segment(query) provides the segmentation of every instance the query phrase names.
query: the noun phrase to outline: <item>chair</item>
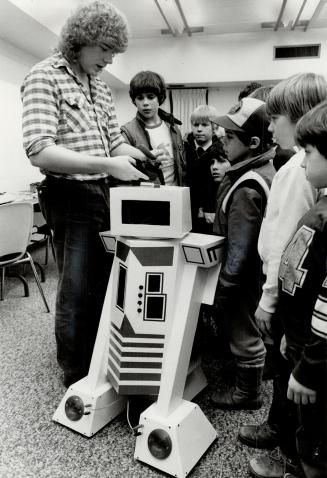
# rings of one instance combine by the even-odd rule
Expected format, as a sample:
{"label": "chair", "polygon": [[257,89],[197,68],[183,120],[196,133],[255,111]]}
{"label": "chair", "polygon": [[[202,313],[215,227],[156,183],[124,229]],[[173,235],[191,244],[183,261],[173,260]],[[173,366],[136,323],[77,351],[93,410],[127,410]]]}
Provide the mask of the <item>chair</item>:
{"label": "chair", "polygon": [[[32,203],[24,201],[25,202],[16,202],[0,205],[0,267],[1,271],[0,280],[0,300],[3,300],[5,271],[6,267],[19,264],[29,263],[30,265],[47,312],[50,312],[33,259],[27,249],[30,239],[33,221],[33,207]],[[23,282],[24,286],[25,296],[28,296],[28,287],[25,279],[21,276],[17,275]]]}
{"label": "chair", "polygon": [[[30,242],[27,249],[30,252],[39,247],[45,245],[45,254],[44,265],[48,265],[49,255],[49,247],[51,247],[53,258],[56,262],[55,251],[53,241],[52,232],[45,220],[40,208],[39,204],[34,204],[34,221],[32,229],[32,233],[30,238]],[[41,277],[41,282],[45,282],[42,280],[45,276],[43,269],[39,263],[39,266]]]}

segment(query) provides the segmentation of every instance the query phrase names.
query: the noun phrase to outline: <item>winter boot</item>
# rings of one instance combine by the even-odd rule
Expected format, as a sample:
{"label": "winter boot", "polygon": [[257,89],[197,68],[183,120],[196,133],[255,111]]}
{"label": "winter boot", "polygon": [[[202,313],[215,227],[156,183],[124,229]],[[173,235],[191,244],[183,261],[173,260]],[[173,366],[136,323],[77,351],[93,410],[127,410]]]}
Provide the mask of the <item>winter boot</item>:
{"label": "winter boot", "polygon": [[248,409],[253,410],[258,409],[262,406],[261,389],[263,366],[257,367],[242,367],[238,366],[237,368],[235,385],[226,391],[219,391],[212,394],[211,401],[215,407],[223,409]]}
{"label": "winter boot", "polygon": [[239,440],[246,445],[251,447],[263,449],[272,449],[276,447],[279,442],[278,438],[277,427],[270,425],[267,421],[259,425],[244,425],[239,428],[238,437]]}

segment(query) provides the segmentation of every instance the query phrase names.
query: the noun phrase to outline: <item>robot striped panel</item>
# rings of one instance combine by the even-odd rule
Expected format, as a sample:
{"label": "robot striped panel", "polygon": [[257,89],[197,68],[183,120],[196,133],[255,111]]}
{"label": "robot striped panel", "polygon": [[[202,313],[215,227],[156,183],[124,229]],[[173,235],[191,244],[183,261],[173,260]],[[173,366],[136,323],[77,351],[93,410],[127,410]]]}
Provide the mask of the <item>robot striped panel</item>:
{"label": "robot striped panel", "polygon": [[133,329],[128,319],[125,314],[121,327],[119,328],[111,322],[109,349],[107,374],[108,378],[118,394],[129,395],[157,395],[159,391],[161,376],[165,335],[153,334],[136,334]]}

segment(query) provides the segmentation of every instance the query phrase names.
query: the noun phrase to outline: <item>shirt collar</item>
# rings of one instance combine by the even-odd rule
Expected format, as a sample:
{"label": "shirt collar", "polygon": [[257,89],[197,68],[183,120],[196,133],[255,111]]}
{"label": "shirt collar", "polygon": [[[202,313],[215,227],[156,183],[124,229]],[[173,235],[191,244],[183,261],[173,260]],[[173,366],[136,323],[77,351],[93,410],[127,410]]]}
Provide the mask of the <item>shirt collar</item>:
{"label": "shirt collar", "polygon": [[67,59],[66,58],[60,51],[58,51],[53,55],[52,60],[52,66],[55,68],[65,67],[70,73],[74,74]]}
{"label": "shirt collar", "polygon": [[196,149],[201,148],[205,151],[212,145],[212,140],[206,145],[205,146],[199,145],[196,141],[195,139],[194,141]]}
{"label": "shirt collar", "polygon": [[[65,68],[70,75],[74,77],[77,81],[79,83],[81,82],[80,81],[77,76],[72,69],[70,64],[66,57],[64,56],[62,52],[58,51],[53,55],[52,66],[55,68]],[[95,76],[90,76],[90,82],[91,94],[93,98],[95,98],[97,89],[96,87],[97,77]]]}

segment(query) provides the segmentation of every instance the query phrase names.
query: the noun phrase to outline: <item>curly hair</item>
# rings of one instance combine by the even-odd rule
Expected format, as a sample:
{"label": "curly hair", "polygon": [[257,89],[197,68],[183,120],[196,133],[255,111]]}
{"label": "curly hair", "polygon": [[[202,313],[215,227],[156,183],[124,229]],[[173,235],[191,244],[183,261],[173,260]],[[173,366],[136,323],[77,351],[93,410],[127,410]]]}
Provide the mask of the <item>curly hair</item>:
{"label": "curly hair", "polygon": [[57,49],[62,52],[69,61],[75,60],[82,47],[95,45],[104,42],[112,49],[113,53],[121,53],[126,50],[128,43],[128,25],[126,17],[116,7],[104,0],[96,0],[96,1],[80,7],[68,18],[62,29]]}
{"label": "curly hair", "polygon": [[138,73],[131,79],[130,84],[129,93],[130,97],[134,103],[137,96],[143,93],[152,93],[157,96],[160,105],[165,101],[166,95],[166,87],[165,82],[161,75],[155,72],[146,70],[148,71],[142,71]]}

